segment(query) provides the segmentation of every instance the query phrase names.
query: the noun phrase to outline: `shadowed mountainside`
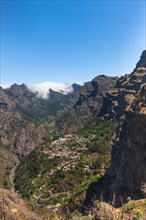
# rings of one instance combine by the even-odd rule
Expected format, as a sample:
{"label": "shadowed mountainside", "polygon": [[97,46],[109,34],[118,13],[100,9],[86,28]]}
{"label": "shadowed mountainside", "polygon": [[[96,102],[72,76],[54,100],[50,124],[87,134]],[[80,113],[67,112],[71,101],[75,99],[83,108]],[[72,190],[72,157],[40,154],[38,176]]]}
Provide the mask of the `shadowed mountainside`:
{"label": "shadowed mountainside", "polygon": [[[138,66],[135,70],[129,77],[133,78],[134,74],[138,74],[140,79],[137,83],[140,89],[139,82],[141,83],[141,90],[136,92],[135,97],[132,97],[132,101],[130,105],[126,109],[125,115],[125,119],[119,132],[117,135],[117,139],[113,147],[112,152],[111,165],[104,175],[100,180],[96,182],[91,184],[88,189],[84,205],[87,207],[93,206],[93,200],[102,198],[103,200],[109,202],[114,202],[115,207],[120,205],[127,200],[128,196],[129,198],[136,199],[146,198],[146,174],[145,170],[146,154],[146,143],[145,139],[146,135],[146,82],[145,78],[146,74],[146,67],[141,67]],[[146,55],[146,51],[144,51],[141,57],[146,62],[143,56]],[[126,82],[125,87],[128,86]],[[143,80],[140,78],[143,77]]]}
{"label": "shadowed mountainside", "polygon": [[96,77],[90,82],[85,83],[85,85],[81,88],[80,93],[79,99],[66,115],[60,119],[57,123],[60,129],[59,129],[61,134],[72,133],[76,132],[80,129],[87,125],[89,121],[93,121],[94,119],[99,113],[103,103],[103,99],[106,95],[106,92],[115,86],[118,77],[109,77],[104,75],[100,75]]}

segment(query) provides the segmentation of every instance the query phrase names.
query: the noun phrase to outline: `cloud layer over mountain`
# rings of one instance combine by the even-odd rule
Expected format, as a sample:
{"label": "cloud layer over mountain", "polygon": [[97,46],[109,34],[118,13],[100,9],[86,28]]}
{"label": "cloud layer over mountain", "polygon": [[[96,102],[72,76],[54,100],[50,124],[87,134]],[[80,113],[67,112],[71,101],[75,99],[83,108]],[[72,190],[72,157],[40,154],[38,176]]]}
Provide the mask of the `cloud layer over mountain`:
{"label": "cloud layer over mountain", "polygon": [[27,87],[33,92],[38,92],[39,95],[44,98],[47,98],[47,96],[49,92],[50,89],[57,92],[65,94],[67,94],[73,91],[72,84],[66,83],[62,83],[48,82],[44,82],[42,83],[37,83],[31,84],[27,84]]}
{"label": "cloud layer over mountain", "polygon": [[[30,84],[26,84],[27,87],[31,92],[36,93],[37,93],[39,97],[46,98],[48,97],[48,94],[50,89],[56,92],[62,93],[63,94],[67,94],[73,91],[72,83],[62,83],[50,82],[46,81],[48,82],[36,83]],[[13,84],[6,83],[5,84],[1,84],[1,85],[4,89],[9,87]],[[85,83],[78,83],[76,84],[82,85]]]}

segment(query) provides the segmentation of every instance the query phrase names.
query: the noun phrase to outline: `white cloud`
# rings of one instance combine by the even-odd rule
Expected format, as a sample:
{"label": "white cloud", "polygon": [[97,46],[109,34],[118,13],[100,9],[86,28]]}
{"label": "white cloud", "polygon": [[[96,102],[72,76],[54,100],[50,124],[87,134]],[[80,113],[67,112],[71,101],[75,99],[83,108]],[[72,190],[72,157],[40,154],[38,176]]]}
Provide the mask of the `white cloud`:
{"label": "white cloud", "polygon": [[86,83],[84,82],[75,82],[75,84],[77,84],[81,86],[82,86]]}
{"label": "white cloud", "polygon": [[[38,96],[43,98],[47,98],[49,93],[49,91],[50,89],[56,92],[64,94],[67,94],[73,91],[72,83],[62,83],[48,82],[49,81],[45,82],[39,83],[26,84],[27,88],[32,92],[35,93],[37,93]],[[5,83],[0,85],[3,89],[9,88],[12,84],[13,83]],[[81,86],[85,84],[81,82],[77,82],[76,84],[81,85]]]}
{"label": "white cloud", "polygon": [[0,86],[4,89],[8,88],[13,84],[11,83],[3,83],[5,84],[0,84]]}
{"label": "white cloud", "polygon": [[63,83],[47,82],[43,82],[41,83],[28,84],[25,86],[27,86],[29,90],[36,93],[36,91],[39,95],[40,96],[44,98],[47,98],[50,88],[51,89],[54,91],[65,94],[67,94],[73,91],[72,84],[67,83]]}

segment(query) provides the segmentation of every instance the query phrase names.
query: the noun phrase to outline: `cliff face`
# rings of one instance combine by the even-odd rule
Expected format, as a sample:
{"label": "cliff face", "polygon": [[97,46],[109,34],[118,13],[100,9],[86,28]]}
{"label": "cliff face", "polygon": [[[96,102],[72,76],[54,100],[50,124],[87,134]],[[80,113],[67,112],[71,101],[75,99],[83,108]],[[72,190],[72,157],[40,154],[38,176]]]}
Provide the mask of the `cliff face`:
{"label": "cliff face", "polygon": [[125,119],[122,126],[120,134],[116,142],[113,147],[112,152],[111,166],[106,172],[106,174],[97,182],[91,184],[87,191],[86,201],[84,205],[87,207],[93,205],[93,201],[96,198],[100,199],[102,197],[103,200],[107,202],[113,202],[114,200],[114,205],[117,206],[121,205],[129,196],[133,199],[140,199],[146,197],[146,172],[145,168],[146,164],[146,111],[146,85],[143,85],[141,92],[137,96],[134,102],[126,111],[125,115]]}
{"label": "cliff face", "polygon": [[60,131],[63,134],[69,133],[73,133],[82,128],[90,121],[90,123],[93,118],[99,114],[101,108],[103,103],[103,99],[106,95],[107,91],[114,87],[117,81],[118,77],[110,77],[102,75],[95,77],[91,82],[87,82],[81,89],[80,91],[80,95],[78,100],[65,117],[63,117],[59,123]]}
{"label": "cliff face", "polygon": [[[17,107],[18,103],[22,103],[22,105],[28,107],[26,106],[30,103],[28,102],[29,98],[25,96],[23,91],[21,87],[14,85],[11,89],[7,90],[0,89],[0,122],[1,120],[0,127],[0,136],[1,140],[0,144],[5,148],[9,148],[11,150],[20,157],[27,154],[33,149],[34,149],[36,145],[41,143],[43,136],[46,134],[45,127],[42,123],[38,123],[34,120],[35,116],[30,120],[30,119],[29,110],[24,112],[21,108],[21,112]],[[29,116],[27,117],[26,118],[27,113]]]}
{"label": "cliff face", "polygon": [[100,115],[107,118],[115,118],[119,121],[124,114],[126,109],[134,99],[135,96],[138,91],[140,90],[142,84],[143,85],[146,81],[146,49],[142,54],[139,61],[136,66],[136,67],[133,72],[122,77],[117,81],[115,88],[107,92],[107,94],[103,101],[103,105],[101,109]]}
{"label": "cliff face", "polygon": [[146,164],[146,138],[145,140],[146,134],[146,85],[144,85],[141,90],[140,94],[138,94],[136,99],[134,103],[126,110],[125,116],[125,120],[123,124],[122,129],[117,141],[114,146],[112,152],[112,157],[111,166],[109,170],[106,175],[106,180],[110,180],[107,186],[109,196],[107,197],[112,198],[115,192],[116,200],[117,205],[120,201],[121,203],[120,199],[125,201],[129,195],[133,199],[138,199],[146,197],[146,168],[145,170]]}
{"label": "cliff face", "polygon": [[146,50],[144,50],[141,56],[139,61],[136,66],[136,68],[142,67],[146,68]]}
{"label": "cliff face", "polygon": [[[146,169],[145,171],[146,163],[146,106],[146,82],[145,84],[146,68],[144,67],[139,67],[134,71],[137,71],[128,76],[129,79],[128,82],[133,82],[133,77],[138,76],[138,79],[136,78],[137,89],[135,93],[135,97],[131,96],[131,99],[127,102],[127,106],[125,113],[125,118],[122,125],[119,130],[116,141],[113,146],[112,153],[111,164],[109,168],[106,172],[104,176],[97,182],[91,184],[87,191],[86,199],[84,205],[87,207],[93,205],[93,201],[96,198],[100,199],[101,197],[105,201],[114,203],[115,207],[121,205],[129,196],[133,199],[140,199],[146,197]],[[139,92],[138,90],[139,84],[142,84]],[[125,91],[127,87],[127,81],[125,85]],[[142,54],[146,55],[146,51]],[[121,81],[119,79],[118,83]],[[121,102],[123,101],[121,97]]]}

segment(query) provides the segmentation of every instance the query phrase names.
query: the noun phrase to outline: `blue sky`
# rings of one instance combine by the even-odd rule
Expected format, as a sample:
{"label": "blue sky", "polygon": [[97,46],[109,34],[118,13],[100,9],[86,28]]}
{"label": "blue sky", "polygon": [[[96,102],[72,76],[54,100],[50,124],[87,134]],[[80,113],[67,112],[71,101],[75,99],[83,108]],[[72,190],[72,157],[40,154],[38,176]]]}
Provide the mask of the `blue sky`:
{"label": "blue sky", "polygon": [[123,75],[131,72],[135,66],[142,52],[145,48],[145,4],[144,0],[110,1],[31,1],[6,1],[1,1],[1,83],[36,83],[45,81],[60,82],[82,82],[88,81],[98,75],[103,74],[112,76],[115,75]]}

